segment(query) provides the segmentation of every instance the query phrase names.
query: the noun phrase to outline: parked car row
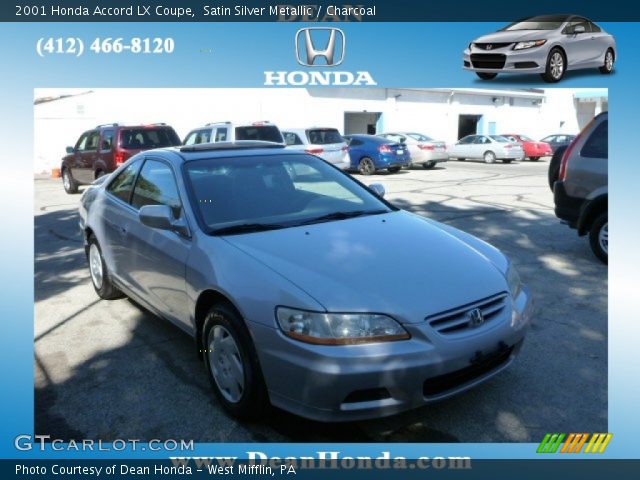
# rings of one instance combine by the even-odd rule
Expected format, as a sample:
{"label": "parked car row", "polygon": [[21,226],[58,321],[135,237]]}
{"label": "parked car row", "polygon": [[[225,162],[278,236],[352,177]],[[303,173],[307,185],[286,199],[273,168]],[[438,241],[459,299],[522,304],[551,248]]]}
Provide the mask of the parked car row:
{"label": "parked car row", "polygon": [[424,134],[409,131],[387,132],[376,135],[353,134],[343,136],[336,128],[328,127],[296,128],[279,129],[275,124],[265,121],[238,123],[224,121],[210,123],[191,130],[181,142],[173,128],[163,123],[136,125],[105,124],[84,132],[73,147],[67,147],[67,155],[62,159],[61,173],[65,190],[69,193],[77,193],[79,185],[89,184],[101,176],[114,170],[131,156],[143,150],[183,145],[188,146],[213,143],[243,141],[265,141],[286,145],[288,149],[314,154],[341,169],[369,175],[381,170],[386,170],[392,173],[414,166],[430,169],[452,158],[460,160],[479,159],[489,164],[499,160],[505,163],[526,158],[535,161],[544,156],[551,155],[555,147],[571,140],[571,135],[555,135],[548,137],[553,143],[537,142],[522,134],[492,135],[469,135],[449,146]]}

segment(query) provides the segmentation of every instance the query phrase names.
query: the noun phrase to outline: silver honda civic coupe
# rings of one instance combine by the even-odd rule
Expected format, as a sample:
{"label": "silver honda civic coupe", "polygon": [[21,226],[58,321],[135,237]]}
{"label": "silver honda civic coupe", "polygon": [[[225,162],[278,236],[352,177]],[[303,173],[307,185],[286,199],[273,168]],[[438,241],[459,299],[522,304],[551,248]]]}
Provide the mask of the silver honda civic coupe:
{"label": "silver honda civic coupe", "polygon": [[346,173],[315,156],[265,142],[235,142],[153,150],[140,153],[85,191],[80,202],[80,219],[93,287],[103,300],[126,296],[192,335],[220,404],[238,418],[259,418],[271,404],[298,415],[322,421],[354,420],[385,416],[440,400],[478,385],[509,366],[519,352],[532,315],[532,299],[512,263],[499,250],[466,233],[397,208],[383,199],[382,185],[365,186]]}
{"label": "silver honda civic coupe", "polygon": [[617,57],[615,38],[593,22],[583,17],[572,15],[543,15],[527,18],[509,25],[498,31],[475,39],[463,53],[463,68],[475,72],[483,80],[493,79],[500,73],[539,73],[546,82],[558,82],[568,70],[598,68],[602,74],[610,74]]}

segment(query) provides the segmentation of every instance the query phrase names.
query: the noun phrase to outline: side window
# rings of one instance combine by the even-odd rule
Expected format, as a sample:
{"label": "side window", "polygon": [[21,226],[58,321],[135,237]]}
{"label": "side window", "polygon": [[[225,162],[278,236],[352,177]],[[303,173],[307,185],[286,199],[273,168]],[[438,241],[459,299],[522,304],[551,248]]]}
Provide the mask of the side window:
{"label": "side window", "polygon": [[114,134],[114,130],[104,130],[102,133],[102,139],[100,147],[100,150],[104,151],[108,151],[111,150],[113,143]]}
{"label": "side window", "polygon": [[191,145],[195,144],[197,133],[198,132],[190,132],[184,141],[184,145]]}
{"label": "side window", "polygon": [[94,151],[98,150],[98,146],[100,135],[98,131],[93,131],[95,132],[91,132],[87,139],[85,146],[84,151]]}
{"label": "side window", "polygon": [[457,143],[464,145],[473,143],[476,138],[475,136],[471,135],[469,136],[464,137]]}
{"label": "side window", "polygon": [[130,165],[120,173],[115,178],[107,187],[107,191],[121,200],[128,203],[131,195],[137,172],[141,162],[135,162]]}
{"label": "side window", "polygon": [[476,144],[483,144],[490,143],[490,142],[486,137],[482,136],[477,136],[473,143]]}
{"label": "side window", "polygon": [[170,206],[176,219],[180,216],[181,208],[181,203],[174,176],[170,167],[163,162],[155,160],[149,159],[144,163],[135,186],[131,203],[134,208],[138,209],[146,205],[165,205]]}
{"label": "side window", "polygon": [[282,132],[285,140],[286,145],[301,145],[302,143],[298,135],[292,132]]}
{"label": "side window", "polygon": [[206,129],[198,131],[198,134],[196,138],[196,143],[199,144],[206,143],[210,143],[211,141],[211,130],[209,129]]}
{"label": "side window", "polygon": [[82,134],[77,143],[76,142],[75,150],[81,151],[85,150],[86,143],[88,139],[91,132],[87,132]]}
{"label": "side window", "polygon": [[592,158],[608,158],[608,120],[605,120],[596,127],[585,143],[581,151],[581,156]]}
{"label": "side window", "polygon": [[583,26],[585,33],[591,32],[590,23],[589,21],[583,18],[576,18],[568,24],[564,31],[565,34],[574,34],[577,26]]}
{"label": "side window", "polygon": [[602,31],[600,27],[594,23],[593,22],[589,22],[590,28],[591,28],[591,32],[596,33],[600,32]]}
{"label": "side window", "polygon": [[228,135],[228,129],[226,128],[219,128],[216,130],[215,141],[216,142],[222,142],[227,141]]}
{"label": "side window", "polygon": [[352,139],[349,144],[349,146],[359,146],[363,145],[363,142],[360,140],[356,139]]}

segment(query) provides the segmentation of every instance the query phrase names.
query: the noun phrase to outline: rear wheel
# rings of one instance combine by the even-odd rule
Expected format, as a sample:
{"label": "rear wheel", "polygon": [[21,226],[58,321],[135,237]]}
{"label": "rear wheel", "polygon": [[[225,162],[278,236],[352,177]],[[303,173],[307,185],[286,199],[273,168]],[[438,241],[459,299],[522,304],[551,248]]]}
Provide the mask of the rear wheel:
{"label": "rear wheel", "polygon": [[396,173],[400,171],[401,169],[401,167],[390,167],[389,169],[388,167],[388,172],[391,173]]}
{"label": "rear wheel", "polygon": [[375,173],[375,166],[372,160],[368,157],[365,157],[360,160],[358,167],[358,171],[363,175],[370,175],[374,173]]}
{"label": "rear wheel", "polygon": [[589,239],[591,248],[596,257],[606,264],[608,263],[608,213],[601,213],[594,221],[589,232]]}
{"label": "rear wheel", "polygon": [[235,310],[224,304],[219,304],[212,307],[206,317],[203,328],[203,342],[205,350],[204,360],[215,395],[226,411],[237,418],[250,420],[259,418],[263,416],[269,404],[267,390],[254,346],[247,328]]}
{"label": "rear wheel", "polygon": [[603,74],[609,74],[613,71],[614,59],[615,61],[613,50],[610,49],[606,52],[603,66],[599,67],[599,71]]}
{"label": "rear wheel", "polygon": [[426,169],[431,169],[435,167],[436,163],[437,162],[430,161],[422,164],[423,168]]}
{"label": "rear wheel", "polygon": [[480,79],[485,80],[489,80],[494,79],[497,75],[497,73],[477,72],[476,73],[477,75]]}
{"label": "rear wheel", "polygon": [[104,260],[100,246],[96,238],[92,235],[89,239],[88,260],[91,280],[94,288],[99,297],[106,300],[121,298],[124,294],[112,283],[110,274]]}
{"label": "rear wheel", "polygon": [[486,151],[483,156],[485,163],[490,164],[494,163],[496,161],[496,157],[495,153],[491,151]]}
{"label": "rear wheel", "polygon": [[529,160],[533,162],[537,162],[538,161],[540,157],[536,157],[538,156],[534,157],[529,157]]}
{"label": "rear wheel", "polygon": [[73,178],[68,168],[65,168],[62,173],[63,186],[67,194],[74,194],[78,193],[78,184]]}

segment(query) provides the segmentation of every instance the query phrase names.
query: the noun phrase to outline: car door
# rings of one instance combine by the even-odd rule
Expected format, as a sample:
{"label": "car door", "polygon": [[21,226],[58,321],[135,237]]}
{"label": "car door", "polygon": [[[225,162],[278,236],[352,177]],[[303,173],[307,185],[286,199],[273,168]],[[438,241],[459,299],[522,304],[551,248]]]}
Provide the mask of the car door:
{"label": "car door", "polygon": [[84,132],[78,141],[74,149],[74,159],[72,163],[71,170],[73,178],[77,181],[84,184],[90,183],[94,180],[93,167],[98,155],[99,132],[96,130]]}
{"label": "car door", "polygon": [[473,159],[483,158],[484,154],[487,150],[491,150],[491,140],[487,137],[483,135],[477,135],[470,147],[470,151],[468,155],[469,158],[475,158]]}
{"label": "car door", "polygon": [[590,21],[589,24],[591,32],[590,31],[590,36],[592,47],[590,50],[587,60],[590,63],[596,66],[601,66],[604,62],[604,55],[606,51],[610,46],[611,41],[609,35],[603,31],[598,25]]}
{"label": "car door", "polygon": [[113,148],[114,136],[115,132],[114,129],[106,129],[102,131],[99,143],[99,151],[95,167],[96,171],[99,170],[104,173],[109,173],[115,169],[116,167]]}
{"label": "car door", "polygon": [[[588,63],[588,58],[592,55],[591,50],[594,46],[591,36],[591,29],[589,21],[584,18],[578,17],[574,17],[567,25],[563,31],[564,37],[562,45],[567,55],[567,61],[568,67],[577,67],[582,66]],[[584,32],[580,33],[575,32],[577,28],[584,28]]]}
{"label": "car door", "polygon": [[170,320],[186,328],[190,328],[185,278],[187,258],[191,247],[191,239],[172,231],[156,229],[142,224],[139,220],[137,213],[142,206],[149,205],[165,205],[170,206],[176,219],[184,215],[181,198],[176,181],[175,173],[170,164],[160,159],[151,156],[146,158],[137,177],[131,200],[131,206],[136,212],[135,218],[127,224],[126,240],[129,252],[127,259],[132,288],[139,294],[141,298]]}
{"label": "car door", "polygon": [[469,135],[462,138],[458,142],[451,146],[450,156],[457,158],[465,158],[469,157],[470,151],[470,145],[476,137],[475,135]]}

